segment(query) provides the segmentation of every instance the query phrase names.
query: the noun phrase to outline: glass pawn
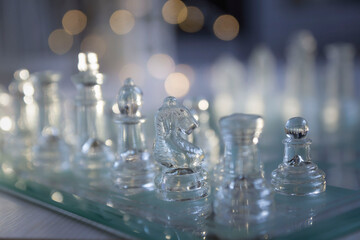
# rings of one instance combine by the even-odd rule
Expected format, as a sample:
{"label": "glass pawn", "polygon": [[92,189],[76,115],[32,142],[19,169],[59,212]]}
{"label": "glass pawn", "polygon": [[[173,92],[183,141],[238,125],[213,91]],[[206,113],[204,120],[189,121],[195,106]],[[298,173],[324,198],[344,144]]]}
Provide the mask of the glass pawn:
{"label": "glass pawn", "polygon": [[147,120],[141,114],[140,110],[143,103],[142,100],[142,92],[140,88],[135,85],[132,79],[126,79],[124,86],[119,91],[117,98],[117,103],[120,114],[114,119],[118,127],[118,137],[117,158],[114,164],[113,173],[113,181],[116,187],[125,195],[132,195],[145,190],[150,190],[154,188],[154,166],[150,155],[146,148],[145,140],[145,136],[143,128],[143,123]]}
{"label": "glass pawn", "polygon": [[260,116],[247,114],[234,114],[220,119],[220,126],[223,140],[225,144],[225,148],[223,161],[224,167],[221,180],[218,187],[218,191],[215,194],[214,205],[215,221],[222,224],[227,224],[241,226],[251,223],[257,223],[262,222],[270,216],[273,204],[273,195],[271,189],[264,178],[261,162],[258,157],[258,151],[257,144],[264,125],[264,121]]}
{"label": "glass pawn", "polygon": [[33,83],[30,78],[29,70],[25,69],[19,69],[14,74],[14,78],[9,87],[9,91],[13,99],[14,117],[14,126],[9,133],[10,135],[5,143],[4,150],[7,154],[16,158],[24,158],[27,160],[31,160],[31,148],[36,140],[38,108],[34,99],[34,93],[35,91]]}
{"label": "glass pawn", "polygon": [[76,126],[77,142],[74,164],[76,173],[80,179],[83,187],[89,187],[93,189],[103,190],[109,187],[111,182],[111,176],[110,171],[114,161],[114,155],[110,148],[105,143],[104,134],[107,130],[103,115],[105,103],[103,99],[101,86],[104,80],[104,75],[98,72],[99,66],[97,60],[97,55],[94,53],[79,53],[79,60],[78,65],[79,73],[72,77],[72,79],[77,89],[76,100],[76,114],[77,122]]}
{"label": "glass pawn", "polygon": [[326,186],[325,173],[314,163],[311,162],[310,150],[311,140],[306,137],[309,130],[308,123],[304,118],[299,117],[295,117],[289,119],[286,123],[285,130],[287,137],[283,142],[285,147],[283,163],[280,164],[277,169],[272,172],[272,178],[271,182],[274,190],[280,193],[288,195],[313,195],[326,191]]}
{"label": "glass pawn", "polygon": [[65,170],[69,167],[70,159],[70,146],[64,141],[62,131],[63,130],[62,107],[58,84],[61,78],[60,74],[55,72],[47,71],[33,74],[32,78],[36,86],[36,92],[35,97],[39,107],[38,138],[33,149],[34,158],[32,162],[37,169],[46,170],[43,172],[60,172]]}
{"label": "glass pawn", "polygon": [[209,195],[209,187],[206,178],[206,173],[202,166],[202,162],[204,158],[204,153],[202,149],[194,145],[187,140],[183,135],[189,135],[198,125],[198,123],[188,109],[179,103],[175,97],[167,97],[158,111],[155,117],[155,123],[156,137],[154,147],[154,158],[161,166],[161,172],[155,177],[155,184],[157,188],[157,194],[160,199],[167,201],[180,201],[200,199]]}

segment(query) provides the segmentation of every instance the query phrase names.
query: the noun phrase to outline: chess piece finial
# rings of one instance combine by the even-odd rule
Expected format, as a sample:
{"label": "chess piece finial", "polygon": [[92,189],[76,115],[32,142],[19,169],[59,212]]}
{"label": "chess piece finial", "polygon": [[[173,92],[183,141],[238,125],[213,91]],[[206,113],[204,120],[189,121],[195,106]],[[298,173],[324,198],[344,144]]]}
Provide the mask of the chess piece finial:
{"label": "chess piece finial", "polygon": [[150,155],[146,148],[145,140],[145,136],[143,128],[143,123],[147,120],[141,115],[140,111],[142,104],[142,91],[131,79],[127,79],[117,95],[117,102],[120,112],[120,114],[115,118],[115,122],[118,127],[118,137],[117,157],[112,171],[114,184],[124,195],[130,195],[135,194],[144,190],[149,190],[153,189],[154,173],[155,169]]}
{"label": "chess piece finial", "polygon": [[[257,144],[264,125],[264,121],[262,117],[256,115],[244,114],[234,114],[220,119],[220,125],[222,137],[225,145],[224,158],[224,169],[218,191],[215,195],[214,206],[215,220],[221,224],[240,225],[257,222],[261,222],[268,218],[272,209],[273,199],[272,192],[263,176],[262,165],[257,154]],[[257,202],[262,201],[261,207]]]}
{"label": "chess piece finial", "polygon": [[304,118],[298,117],[293,117],[295,118],[291,118],[286,122],[285,127],[285,132],[287,135],[288,136],[295,139],[301,139],[305,138],[309,130],[308,124],[306,120]]}
{"label": "chess piece finial", "polygon": [[131,117],[136,116],[141,116],[140,111],[140,110],[142,106],[142,96],[143,94],[140,88],[136,86],[131,78],[127,78],[129,79],[126,79],[124,85],[119,91],[117,98],[117,102],[120,113],[120,114]]}
{"label": "chess piece finial", "polygon": [[155,117],[155,121],[156,137],[154,147],[154,158],[162,167],[161,173],[156,177],[155,181],[159,198],[168,201],[174,201],[193,200],[206,197],[209,193],[209,188],[206,179],[206,174],[201,165],[204,158],[204,154],[201,148],[194,145],[185,139],[184,135],[189,135],[198,125],[198,123],[188,109],[178,102],[175,97],[167,97],[158,111]]}
{"label": "chess piece finial", "polygon": [[311,160],[310,148],[311,140],[306,137],[309,130],[307,121],[301,117],[295,117],[288,120],[285,126],[285,133],[287,134],[287,138],[283,142],[285,146],[285,150],[283,162],[279,165],[277,169],[272,172],[272,178],[271,182],[275,191],[288,195],[314,195],[325,191],[326,187],[325,173],[314,163]]}

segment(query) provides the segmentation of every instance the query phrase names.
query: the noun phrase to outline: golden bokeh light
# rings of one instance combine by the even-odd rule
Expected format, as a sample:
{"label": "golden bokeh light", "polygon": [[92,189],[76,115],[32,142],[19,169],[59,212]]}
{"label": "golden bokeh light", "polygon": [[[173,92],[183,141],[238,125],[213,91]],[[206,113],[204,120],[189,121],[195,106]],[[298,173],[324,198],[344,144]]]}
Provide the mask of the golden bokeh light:
{"label": "golden bokeh light", "polygon": [[151,76],[158,79],[165,79],[170,73],[174,71],[175,67],[175,65],[174,61],[169,55],[163,54],[153,54],[155,55],[151,56],[147,63],[147,68]]}
{"label": "golden bokeh light", "polygon": [[124,8],[128,10],[136,16],[134,17],[143,17],[150,12],[150,11],[152,7],[151,1],[147,0],[125,0],[124,3]]}
{"label": "golden bokeh light", "polygon": [[105,41],[102,36],[96,35],[89,35],[85,37],[81,43],[80,48],[82,52],[93,52],[97,54],[99,58],[103,57],[106,51],[107,46]]}
{"label": "golden bokeh light", "polygon": [[123,35],[129,33],[133,28],[135,24],[135,19],[132,13],[126,10],[117,10],[111,15],[110,20],[110,26],[113,32],[119,35]]}
{"label": "golden bokeh light", "polygon": [[54,30],[49,36],[48,41],[49,48],[55,53],[60,55],[64,54],[69,51],[73,44],[73,36],[67,33],[65,30],[61,29],[56,29],[58,30]]}
{"label": "golden bokeh light", "polygon": [[204,16],[202,12],[199,8],[192,6],[188,6],[190,7],[185,8],[180,12],[179,16],[182,17],[183,14],[186,14],[183,12],[187,10],[187,16],[185,20],[179,24],[179,27],[184,31],[190,33],[194,33],[200,31],[204,24]]}
{"label": "golden bokeh light", "polygon": [[175,72],[179,72],[184,74],[189,80],[191,85],[195,80],[195,72],[193,68],[189,65],[185,64],[177,64],[175,68]]}
{"label": "golden bokeh light", "polygon": [[168,0],[163,6],[162,10],[162,14],[163,18],[167,23],[174,24],[178,24],[184,22],[187,17],[187,8],[185,4],[180,0]]}
{"label": "golden bokeh light", "polygon": [[123,82],[128,78],[129,78],[133,79],[136,84],[137,85],[142,86],[144,83],[145,77],[145,73],[143,68],[138,65],[134,63],[128,63],[121,68],[119,75],[121,82]]}
{"label": "golden bokeh light", "polygon": [[165,81],[164,85],[165,87],[166,93],[171,96],[173,96],[179,98],[185,96],[188,92],[190,88],[190,83],[187,77],[183,74],[178,72],[174,72],[174,73],[169,74]]}
{"label": "golden bokeh light", "polygon": [[70,11],[66,12],[62,19],[62,24],[64,29],[70,34],[74,35],[78,34],[84,30],[86,26],[87,22],[87,18],[85,14],[81,11],[77,10],[68,10]]}
{"label": "golden bokeh light", "polygon": [[231,15],[220,15],[215,21],[213,27],[214,34],[220,39],[225,41],[229,41],[232,40],[238,35],[239,31],[239,24],[236,18]]}

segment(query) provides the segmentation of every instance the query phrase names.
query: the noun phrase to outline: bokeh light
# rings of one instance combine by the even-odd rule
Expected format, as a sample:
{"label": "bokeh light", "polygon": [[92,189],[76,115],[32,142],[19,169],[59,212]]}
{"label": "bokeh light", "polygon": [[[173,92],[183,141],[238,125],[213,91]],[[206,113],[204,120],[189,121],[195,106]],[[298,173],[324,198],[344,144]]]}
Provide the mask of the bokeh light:
{"label": "bokeh light", "polygon": [[64,54],[69,51],[73,44],[73,36],[67,33],[65,30],[61,29],[56,29],[49,35],[48,42],[49,48],[55,53],[60,55]]}
{"label": "bokeh light", "polygon": [[215,21],[213,27],[214,34],[220,39],[225,41],[229,41],[232,40],[238,35],[239,31],[239,24],[235,17],[231,15],[220,15]]}
{"label": "bokeh light", "polygon": [[5,116],[1,118],[0,121],[0,126],[1,130],[5,131],[9,131],[11,130],[13,125],[12,122],[11,118],[9,116]]}
{"label": "bokeh light", "polygon": [[131,31],[135,24],[135,19],[131,12],[130,12],[126,10],[117,10],[111,15],[110,20],[110,26],[113,32],[119,35],[123,35],[128,33]]}
{"label": "bokeh light", "polygon": [[195,80],[195,72],[193,68],[189,65],[185,64],[177,64],[175,68],[175,72],[179,72],[184,74],[189,80],[191,85]]}
{"label": "bokeh light", "polygon": [[[190,6],[186,8],[182,9],[179,15],[181,17],[184,15],[182,14],[187,14],[187,16],[185,20],[179,24],[179,27],[184,31],[190,33],[194,33],[200,31],[204,24],[204,16],[202,12],[199,8],[192,6]],[[187,13],[184,13],[184,11],[187,11]]]}
{"label": "bokeh light", "polygon": [[179,98],[185,96],[188,92],[190,87],[190,83],[188,79],[184,74],[176,72],[169,74],[164,83],[165,89],[168,95],[173,96]]}
{"label": "bokeh light", "polygon": [[201,99],[198,103],[198,107],[199,109],[204,111],[208,109],[209,107],[209,102],[205,99]]}
{"label": "bokeh light", "polygon": [[128,78],[129,78],[133,79],[136,84],[137,85],[141,86],[144,84],[145,76],[145,72],[143,68],[138,65],[134,63],[127,63],[129,64],[125,64],[120,70],[119,76],[121,81],[123,82]]}
{"label": "bokeh light", "polygon": [[150,12],[150,11],[152,7],[151,1],[147,0],[125,0],[124,3],[124,8],[128,10],[136,16],[134,17],[143,17]]}
{"label": "bokeh light", "polygon": [[163,19],[168,23],[173,24],[178,24],[184,21],[187,17],[187,8],[185,4],[182,1],[178,0],[169,0],[163,5],[162,12]]}
{"label": "bokeh light", "polygon": [[163,54],[153,54],[155,55],[151,56],[147,63],[147,68],[151,76],[158,79],[165,79],[170,73],[174,71],[175,67],[175,65],[174,61],[169,55]]}
{"label": "bokeh light", "polygon": [[85,37],[81,43],[80,48],[82,52],[93,52],[97,54],[99,58],[103,57],[106,51],[107,46],[105,41],[104,38],[98,35],[89,35]]}
{"label": "bokeh light", "polygon": [[70,34],[74,35],[78,34],[84,30],[86,26],[87,22],[87,18],[85,14],[81,11],[77,10],[71,10],[67,12],[66,12],[62,19],[62,24],[64,29]]}

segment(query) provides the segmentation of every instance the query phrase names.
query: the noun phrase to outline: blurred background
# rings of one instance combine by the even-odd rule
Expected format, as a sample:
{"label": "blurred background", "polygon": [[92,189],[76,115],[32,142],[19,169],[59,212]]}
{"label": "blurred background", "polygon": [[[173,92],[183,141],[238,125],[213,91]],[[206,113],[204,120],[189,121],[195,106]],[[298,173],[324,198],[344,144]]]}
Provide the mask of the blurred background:
{"label": "blurred background", "polygon": [[81,51],[92,51],[98,54],[100,69],[107,77],[103,87],[106,100],[113,101],[125,78],[132,77],[137,85],[142,87],[144,94],[144,112],[151,116],[159,107],[165,96],[172,95],[181,99],[203,97],[208,101],[202,108],[211,110],[214,123],[222,116],[236,112],[258,113],[264,116],[269,127],[278,124],[276,131],[281,131],[284,123],[290,116],[301,115],[310,121],[315,139],[322,131],[336,133],[344,124],[351,129],[358,124],[359,67],[357,53],[360,42],[360,2],[353,0],[320,0],[316,1],[302,0],[247,1],[215,0],[202,1],[158,0],[27,0],[0,0],[0,82],[6,89],[18,68],[27,68],[30,73],[46,70],[54,70],[62,72],[61,92],[67,98],[72,99],[76,90],[69,77],[77,72],[77,54]]}

